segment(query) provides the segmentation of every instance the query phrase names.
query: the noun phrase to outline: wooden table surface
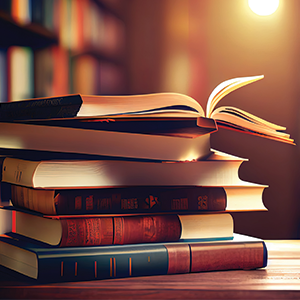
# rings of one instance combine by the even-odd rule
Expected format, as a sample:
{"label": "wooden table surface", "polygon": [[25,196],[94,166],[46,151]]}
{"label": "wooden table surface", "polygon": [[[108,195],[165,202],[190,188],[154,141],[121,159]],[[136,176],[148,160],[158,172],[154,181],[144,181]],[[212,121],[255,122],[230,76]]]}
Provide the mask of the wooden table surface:
{"label": "wooden table surface", "polygon": [[265,269],[246,271],[228,271],[184,274],[161,276],[154,276],[130,278],[66,283],[38,284],[32,280],[27,280],[21,276],[16,276],[14,272],[9,272],[5,269],[0,269],[0,299],[7,299],[158,299],[279,299],[300,299],[300,240],[278,240],[266,241],[269,256],[268,265]]}

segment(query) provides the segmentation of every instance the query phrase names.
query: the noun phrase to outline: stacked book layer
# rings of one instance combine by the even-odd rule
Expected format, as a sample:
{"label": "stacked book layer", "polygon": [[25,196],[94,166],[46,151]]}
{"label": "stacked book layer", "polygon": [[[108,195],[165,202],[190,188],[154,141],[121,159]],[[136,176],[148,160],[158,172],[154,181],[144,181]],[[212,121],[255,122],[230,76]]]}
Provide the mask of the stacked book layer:
{"label": "stacked book layer", "polygon": [[263,191],[267,186],[241,180],[238,173],[242,163],[247,160],[210,149],[210,136],[220,126],[293,144],[283,127],[272,124],[250,114],[234,108],[215,108],[219,101],[231,91],[262,78],[258,76],[232,79],[221,84],[214,90],[209,99],[206,115],[196,100],[183,95],[171,93],[117,97],[71,95],[51,98],[33,99],[1,104],[0,109],[0,138],[2,202],[9,201],[10,205],[2,207],[0,213],[10,217],[11,222],[4,225],[0,239],[0,265],[33,278],[48,281],[88,280],[123,277],[238,269],[252,269],[265,267],[267,263],[267,252],[264,242],[259,239],[236,234],[231,212],[267,210],[263,203]]}

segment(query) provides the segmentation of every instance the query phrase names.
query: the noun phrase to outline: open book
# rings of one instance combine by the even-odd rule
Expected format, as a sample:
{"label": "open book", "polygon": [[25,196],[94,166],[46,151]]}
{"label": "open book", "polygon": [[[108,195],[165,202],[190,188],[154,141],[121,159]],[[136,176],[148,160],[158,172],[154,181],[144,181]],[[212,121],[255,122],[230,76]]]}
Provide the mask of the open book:
{"label": "open book", "polygon": [[200,104],[194,99],[186,95],[175,93],[164,93],[124,96],[98,96],[70,95],[47,98],[40,98],[4,103],[0,103],[0,121],[10,122],[15,121],[49,120],[51,122],[58,119],[61,120],[74,119],[82,122],[88,119],[92,122],[103,120],[128,120],[133,118],[146,119],[170,119],[195,118],[199,119],[198,126],[201,126],[201,119],[205,117],[214,119],[219,126],[231,129],[254,134],[288,143],[293,143],[293,141],[287,133],[285,133],[286,128],[266,121],[249,113],[233,107],[222,107],[216,108],[222,98],[234,90],[263,78],[263,75],[256,76],[236,78],[228,80],[218,85],[213,91],[209,97],[205,113]]}

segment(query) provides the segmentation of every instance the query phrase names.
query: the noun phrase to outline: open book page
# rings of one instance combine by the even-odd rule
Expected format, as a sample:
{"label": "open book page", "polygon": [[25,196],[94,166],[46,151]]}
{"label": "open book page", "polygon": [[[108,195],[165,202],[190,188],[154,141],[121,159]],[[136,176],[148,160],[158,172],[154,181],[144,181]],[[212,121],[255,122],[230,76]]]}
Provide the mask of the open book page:
{"label": "open book page", "polygon": [[273,139],[292,144],[295,142],[291,139],[289,134],[285,133],[286,128],[272,123],[253,115],[238,108],[228,106],[224,106],[217,108],[215,108],[222,98],[226,96],[229,93],[241,87],[261,79],[265,76],[262,75],[260,76],[244,77],[231,79],[224,82],[217,86],[211,94],[207,104],[206,117],[215,119],[219,127],[241,131]]}
{"label": "open book page", "polygon": [[148,116],[155,115],[164,116],[166,115],[176,117],[180,117],[180,113],[184,117],[188,116],[193,117],[200,117],[205,115],[204,111],[200,104],[194,99],[185,95],[177,93],[157,93],[155,94],[134,95],[128,96],[82,96],[84,105],[82,105],[77,115],[79,117],[87,117],[92,115],[97,116],[107,116],[116,117],[142,115]]}
{"label": "open book page", "polygon": [[219,127],[222,127],[230,129],[234,129],[239,131],[246,132],[265,137],[278,140],[284,142],[293,144],[294,140],[289,137],[291,136],[283,131],[287,128],[268,122],[262,119],[244,111],[233,107],[218,107],[212,114],[212,116],[216,121]]}
{"label": "open book page", "polygon": [[[234,107],[228,106],[222,106],[224,107],[220,107],[213,111],[212,116],[212,118],[217,119],[220,113],[228,114],[229,116],[233,116],[241,118],[244,120],[259,126],[264,127],[269,130],[283,131],[286,130],[286,127],[280,126],[272,123],[260,118],[240,109]],[[225,117],[221,118],[224,119]]]}
{"label": "open book page", "polygon": [[206,113],[206,117],[211,117],[211,115],[214,109],[221,99],[231,92],[243,86],[244,86],[261,79],[265,76],[261,75],[259,76],[243,77],[230,79],[218,85],[213,91],[209,97],[207,104]]}
{"label": "open book page", "polygon": [[[98,116],[125,117],[129,117],[141,115],[148,117],[204,117],[205,115],[204,110],[198,102],[189,96],[177,93],[158,93],[154,94],[123,96],[82,96],[83,103],[76,117]],[[221,99],[234,90],[263,78],[262,74],[261,76],[244,77],[231,79],[224,82],[218,85],[211,94],[208,100],[207,107],[206,117],[210,118],[212,112]]]}

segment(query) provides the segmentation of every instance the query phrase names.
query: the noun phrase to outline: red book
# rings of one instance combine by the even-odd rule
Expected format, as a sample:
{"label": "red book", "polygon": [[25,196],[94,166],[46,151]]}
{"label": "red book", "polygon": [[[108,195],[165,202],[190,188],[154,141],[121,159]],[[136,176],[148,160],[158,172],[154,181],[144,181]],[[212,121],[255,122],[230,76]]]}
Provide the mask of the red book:
{"label": "red book", "polygon": [[251,184],[246,182],[240,186],[213,187],[191,186],[141,186],[121,188],[85,189],[61,190],[52,190],[34,189],[11,184],[11,195],[10,199],[15,207],[23,208],[38,212],[47,215],[110,214],[129,214],[146,213],[150,214],[163,212],[182,213],[192,213],[210,211],[253,211],[266,210],[262,200],[262,196],[265,186],[256,184]]}
{"label": "red book", "polygon": [[61,217],[40,216],[25,212],[15,211],[15,233],[55,246],[63,247],[74,246],[84,246],[107,245],[166,242],[190,239],[230,239],[233,235],[233,219],[229,213],[216,214],[183,215],[165,214],[124,216],[120,215],[102,216],[86,216],[82,217],[76,216]]}

